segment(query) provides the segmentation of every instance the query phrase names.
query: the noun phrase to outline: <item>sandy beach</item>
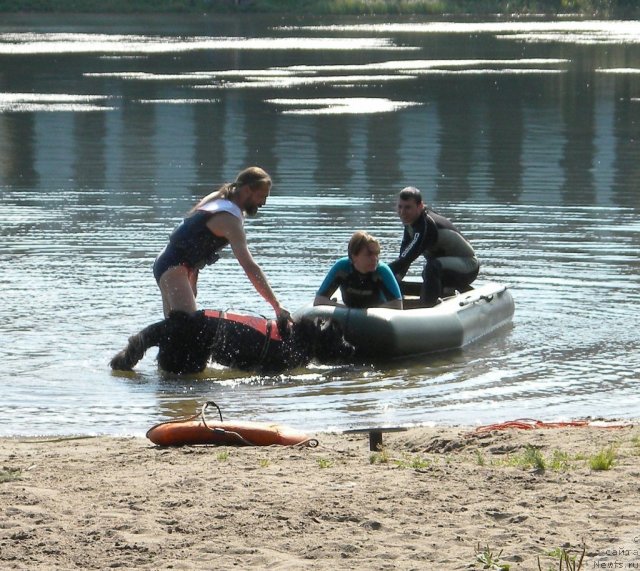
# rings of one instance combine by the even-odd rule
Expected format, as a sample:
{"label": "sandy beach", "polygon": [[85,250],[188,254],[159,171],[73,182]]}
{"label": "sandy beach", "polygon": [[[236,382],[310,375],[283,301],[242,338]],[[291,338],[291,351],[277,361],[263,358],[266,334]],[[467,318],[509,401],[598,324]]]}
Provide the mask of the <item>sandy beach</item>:
{"label": "sandy beach", "polygon": [[[558,569],[561,550],[577,556],[586,548],[582,569],[631,569],[640,568],[640,530],[638,510],[640,487],[640,430],[636,425],[622,428],[564,428],[525,430],[508,429],[477,433],[468,428],[418,428],[384,435],[383,449],[371,453],[367,434],[316,434],[318,447],[204,447],[160,448],[143,438],[0,439],[0,569],[173,569],[177,570],[272,569],[418,570],[507,569],[538,570]],[[607,450],[615,460],[609,470],[592,469],[593,456]],[[498,566],[489,567],[492,555]]]}

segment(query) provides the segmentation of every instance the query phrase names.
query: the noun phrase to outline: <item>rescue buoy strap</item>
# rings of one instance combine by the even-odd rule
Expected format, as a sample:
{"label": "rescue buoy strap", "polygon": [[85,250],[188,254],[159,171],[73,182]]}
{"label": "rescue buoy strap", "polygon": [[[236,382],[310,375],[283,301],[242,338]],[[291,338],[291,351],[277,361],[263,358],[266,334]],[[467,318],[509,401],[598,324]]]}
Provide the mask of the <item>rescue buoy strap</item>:
{"label": "rescue buoy strap", "polygon": [[222,437],[226,442],[227,436],[231,436],[246,445],[253,446],[254,444],[235,431],[230,431],[220,427],[211,427],[207,424],[206,415],[206,409],[211,405],[215,407],[218,411],[220,422],[224,422],[223,419],[220,407],[213,401],[207,401],[203,406],[200,413],[200,417],[205,427],[213,433]]}
{"label": "rescue buoy strap", "polygon": [[201,419],[203,423],[207,428],[211,430],[209,426],[207,425],[205,417],[205,411],[209,405],[213,405],[217,408],[220,418],[221,423],[223,420],[221,411],[218,405],[213,401],[207,401],[203,406],[201,410],[197,412],[193,415],[188,417],[175,419],[161,422],[153,426],[147,431],[146,436],[148,437],[149,433],[154,429],[160,426],[170,424],[176,424],[183,423],[198,419]]}
{"label": "rescue buoy strap", "polygon": [[207,401],[203,406],[200,414],[201,414],[203,422],[205,422],[205,427],[206,425],[205,412],[207,408],[211,405],[215,407],[218,411],[219,417],[222,423],[223,419],[220,407],[213,401]]}

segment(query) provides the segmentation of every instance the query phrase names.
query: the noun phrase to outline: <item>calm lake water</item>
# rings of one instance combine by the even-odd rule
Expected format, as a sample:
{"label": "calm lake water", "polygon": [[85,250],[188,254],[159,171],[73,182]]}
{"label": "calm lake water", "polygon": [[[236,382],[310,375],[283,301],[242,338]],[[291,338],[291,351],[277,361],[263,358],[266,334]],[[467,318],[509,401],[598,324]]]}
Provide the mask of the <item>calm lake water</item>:
{"label": "calm lake water", "polygon": [[[2,322],[0,329],[0,435],[141,434],[154,422],[194,412],[206,399],[218,402],[228,418],[272,420],[313,431],[385,424],[477,424],[528,417],[550,420],[586,417],[637,418],[639,409],[640,327],[640,22],[494,22],[407,20],[387,24],[375,19],[309,19],[249,17],[32,17],[3,15],[0,27],[0,182]],[[429,203],[456,221],[475,246],[482,265],[479,280],[510,284],[517,307],[512,327],[459,351],[387,363],[335,368],[314,366],[275,378],[260,378],[214,366],[198,378],[169,377],[157,370],[153,348],[132,374],[112,374],[107,362],[131,334],[162,317],[160,297],[150,267],[173,227],[197,199],[251,163],[270,171],[276,185],[266,207],[246,224],[251,248],[284,304],[293,311],[311,300],[331,262],[343,255],[353,229],[368,229],[382,241],[384,261],[397,253],[402,230],[394,212],[394,195],[406,184],[421,187]],[[247,310],[271,316],[271,309],[254,291],[229,251],[220,262],[200,275],[200,307]]]}

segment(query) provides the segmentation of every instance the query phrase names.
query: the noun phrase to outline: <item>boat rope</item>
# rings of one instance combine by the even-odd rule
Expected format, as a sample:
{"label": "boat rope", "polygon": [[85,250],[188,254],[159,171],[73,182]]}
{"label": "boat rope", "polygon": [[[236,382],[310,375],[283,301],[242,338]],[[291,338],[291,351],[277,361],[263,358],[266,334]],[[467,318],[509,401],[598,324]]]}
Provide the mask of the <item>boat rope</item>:
{"label": "boat rope", "polygon": [[510,421],[480,426],[469,434],[479,434],[498,430],[515,429],[527,430],[540,429],[568,428],[573,427],[591,427],[617,429],[631,426],[628,424],[617,424],[597,425],[585,420],[552,422],[546,422],[534,419],[523,418]]}
{"label": "boat rope", "polygon": [[490,294],[481,294],[477,296],[471,295],[464,298],[463,300],[459,301],[459,306],[471,305],[480,301],[485,301],[489,303],[493,301],[495,295],[499,295],[505,292],[508,287],[504,286],[502,288]]}
{"label": "boat rope", "polygon": [[483,294],[476,297],[472,296],[467,297],[460,301],[458,306],[463,307],[467,305],[471,305],[477,303],[481,301],[485,301],[489,304],[492,300],[493,302],[494,294],[489,294],[487,295]]}

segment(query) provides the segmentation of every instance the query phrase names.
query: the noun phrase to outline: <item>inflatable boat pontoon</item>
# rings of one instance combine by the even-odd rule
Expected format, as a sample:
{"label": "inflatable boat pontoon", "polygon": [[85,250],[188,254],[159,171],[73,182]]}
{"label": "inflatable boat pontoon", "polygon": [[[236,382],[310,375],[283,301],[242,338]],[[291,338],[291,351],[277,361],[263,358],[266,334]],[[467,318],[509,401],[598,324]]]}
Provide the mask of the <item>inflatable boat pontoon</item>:
{"label": "inflatable boat pontoon", "polygon": [[417,307],[417,300],[405,295],[405,310],[395,310],[383,308],[355,309],[340,306],[307,306],[295,313],[294,319],[322,317],[335,319],[343,325],[346,339],[354,345],[358,356],[378,358],[399,357],[459,348],[485,336],[511,322],[514,311],[513,299],[507,287],[496,283],[487,283],[464,293],[460,293],[444,298],[435,308]]}

